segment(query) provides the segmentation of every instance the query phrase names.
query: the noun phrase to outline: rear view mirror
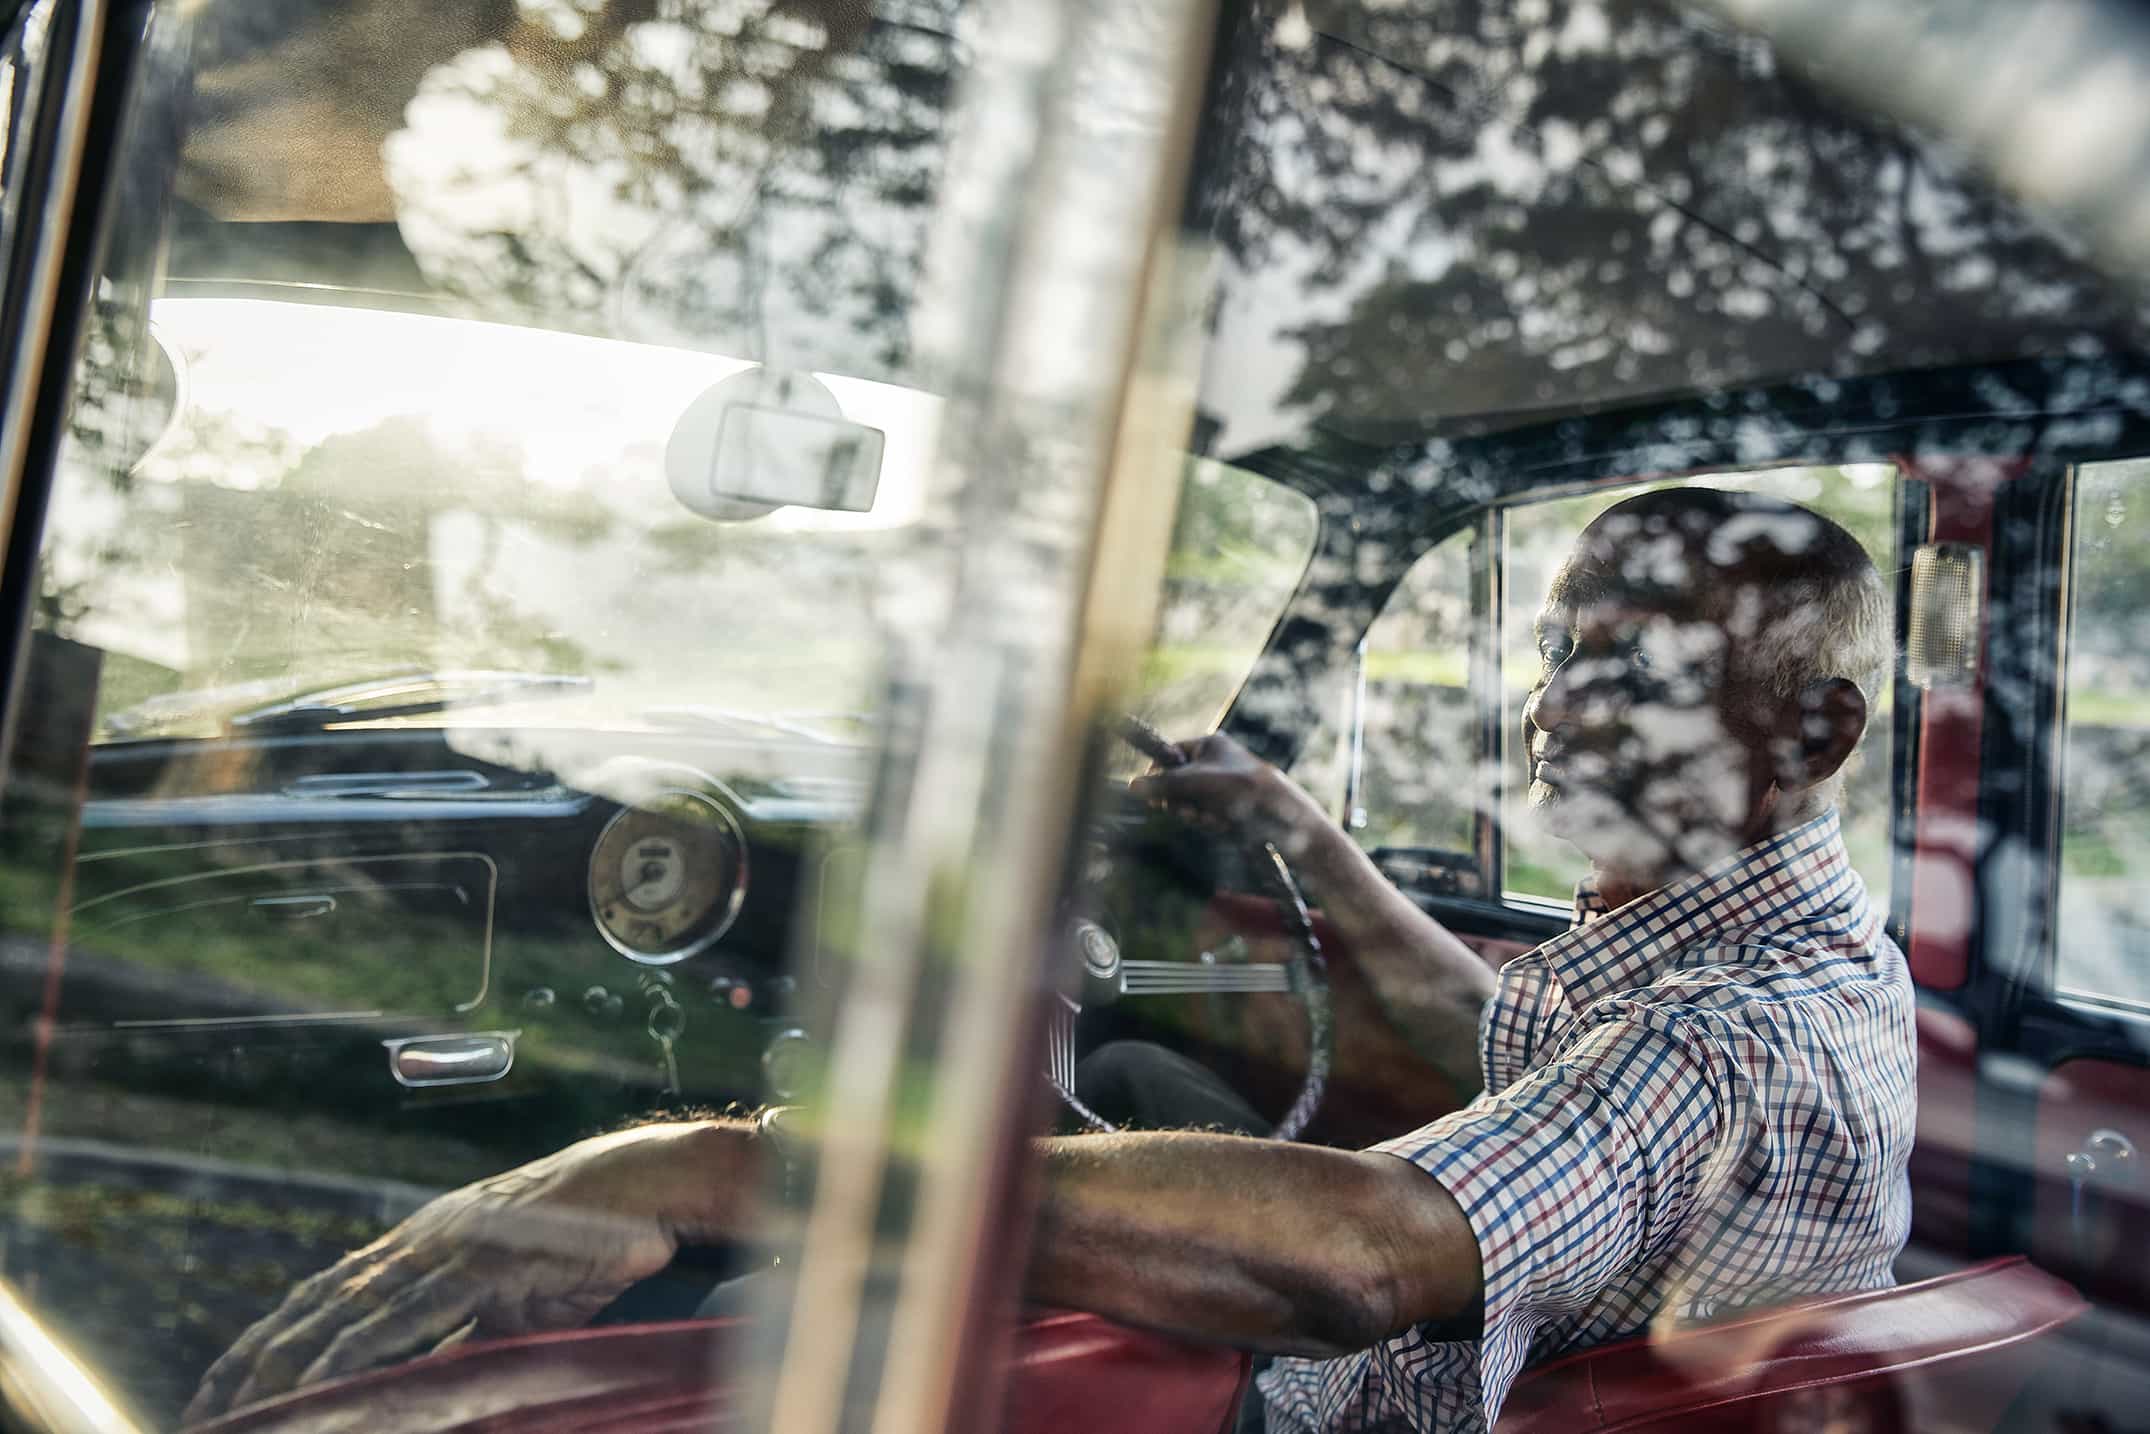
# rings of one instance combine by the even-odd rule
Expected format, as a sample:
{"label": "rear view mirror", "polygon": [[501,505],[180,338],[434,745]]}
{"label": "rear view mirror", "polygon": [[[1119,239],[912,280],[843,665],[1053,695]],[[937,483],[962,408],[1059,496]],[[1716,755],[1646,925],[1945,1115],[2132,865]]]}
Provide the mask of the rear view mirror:
{"label": "rear view mirror", "polygon": [[682,415],[667,444],[665,459],[668,482],[685,506],[708,517],[724,520],[755,518],[785,506],[854,513],[871,510],[878,488],[885,438],[881,430],[848,419],[827,387],[811,375],[775,373],[761,368],[725,379],[700,395]]}
{"label": "rear view mirror", "polygon": [[709,486],[717,496],[763,503],[852,512],[870,511],[877,486],[883,443],[881,431],[860,424],[753,405],[729,405],[721,422]]}

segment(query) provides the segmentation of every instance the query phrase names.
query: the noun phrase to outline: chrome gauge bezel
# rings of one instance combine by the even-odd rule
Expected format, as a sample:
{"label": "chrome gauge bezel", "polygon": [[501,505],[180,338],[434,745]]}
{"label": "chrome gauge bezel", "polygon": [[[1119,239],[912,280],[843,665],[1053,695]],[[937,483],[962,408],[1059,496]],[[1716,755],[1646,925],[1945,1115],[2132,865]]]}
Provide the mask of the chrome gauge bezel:
{"label": "chrome gauge bezel", "polygon": [[[651,967],[670,966],[700,954],[724,936],[736,921],[748,891],[749,853],[742,826],[728,804],[708,791],[670,782],[640,795],[635,801],[623,805],[597,833],[586,862],[585,886],[590,918],[599,935],[614,951],[635,964]],[[681,946],[651,952],[634,946],[615,933],[604,917],[599,900],[599,858],[614,830],[629,818],[643,813],[653,802],[674,797],[693,801],[711,812],[735,854],[733,879],[729,892],[720,892],[711,910],[716,913],[710,927]]]}

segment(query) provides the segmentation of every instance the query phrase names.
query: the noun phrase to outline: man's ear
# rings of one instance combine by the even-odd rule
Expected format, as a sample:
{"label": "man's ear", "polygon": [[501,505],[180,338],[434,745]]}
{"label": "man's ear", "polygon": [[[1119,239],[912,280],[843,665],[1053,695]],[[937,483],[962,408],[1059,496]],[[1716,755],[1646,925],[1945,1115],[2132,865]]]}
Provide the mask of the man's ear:
{"label": "man's ear", "polygon": [[1782,708],[1773,746],[1776,758],[1775,780],[1781,789],[1811,789],[1829,780],[1843,767],[1864,731],[1868,715],[1867,702],[1857,685],[1843,678],[1829,678],[1810,684]]}

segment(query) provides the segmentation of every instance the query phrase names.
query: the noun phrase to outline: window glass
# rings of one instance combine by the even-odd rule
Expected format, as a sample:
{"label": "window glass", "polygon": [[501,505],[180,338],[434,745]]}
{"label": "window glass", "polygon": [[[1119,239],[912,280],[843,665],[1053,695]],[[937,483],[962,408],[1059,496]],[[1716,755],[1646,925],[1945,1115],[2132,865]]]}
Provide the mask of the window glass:
{"label": "window glass", "polygon": [[[1528,809],[1518,728],[1522,706],[1540,666],[1532,626],[1548,586],[1578,535],[1594,517],[1625,497],[1669,484],[1647,484],[1514,507],[1506,514],[1503,581],[1506,600],[1501,618],[1502,716],[1505,747],[1502,820],[1506,891],[1511,895],[1566,902],[1588,866],[1574,848],[1538,827]],[[1860,542],[1885,576],[1894,565],[1894,469],[1886,465],[1847,465],[1711,475],[1683,482],[1762,493],[1804,504],[1841,524]],[[1877,904],[1886,910],[1889,887],[1888,775],[1891,695],[1887,683],[1872,701],[1865,735],[1852,761],[1842,802],[1847,849]]]}
{"label": "window glass", "polygon": [[2150,897],[2140,876],[2150,858],[2150,681],[2150,520],[2150,459],[2083,465],[2075,478],[2066,667],[2066,717],[2055,981],[2060,990],[2138,1004],[2150,1003],[2150,965],[2141,955],[2150,933]]}
{"label": "window glass", "polygon": [[[1240,468],[1204,459],[1190,459],[1186,466],[1161,600],[1156,639],[1146,653],[1132,707],[1160,730],[1176,738],[1211,730],[1238,690],[1307,565],[1315,543],[1318,520],[1313,500],[1276,482]],[[1113,754],[1114,767],[1133,771],[1143,760],[1124,749]]]}
{"label": "window glass", "polygon": [[[784,16],[780,7],[305,7],[232,0],[164,17],[193,25],[194,121],[172,173],[167,134],[138,121],[122,166],[178,193],[120,206],[90,317],[40,558],[30,661],[0,821],[0,1034],[11,1181],[0,1204],[0,1273],[150,1427],[175,1427],[203,1369],[298,1283],[438,1193],[627,1121],[799,1095],[818,1065],[819,939],[796,915],[857,828],[877,755],[896,628],[943,589],[946,547],[925,493],[942,400],[916,370],[910,313],[960,59],[953,4],[847,6],[841,27]],[[641,1317],[690,1314],[714,1277],[647,1290]],[[355,44],[395,62],[343,64]]]}
{"label": "window glass", "polygon": [[1469,576],[1477,534],[1468,530],[1448,537],[1415,563],[1369,630],[1365,641],[1359,800],[1350,820],[1362,845],[1467,853],[1474,850],[1474,829],[1479,789],[1475,705],[1469,676],[1473,624]]}
{"label": "window glass", "polygon": [[[19,1113],[0,1145],[18,1176],[0,1188],[0,1274],[149,1427],[175,1427],[203,1369],[296,1286],[442,1192],[650,1117],[812,1099],[847,1019],[877,1038],[962,982],[942,969],[903,987],[868,907],[861,854],[909,839],[866,830],[868,795],[941,723],[1026,709],[982,684],[922,716],[921,688],[976,669],[921,641],[964,581],[1032,630],[964,629],[1041,709],[1062,661],[1096,473],[1080,441],[1026,418],[1020,502],[959,513],[927,489],[949,360],[921,361],[924,256],[970,24],[953,0],[441,9],[222,2],[191,9],[196,129],[132,136],[145,195],[120,209],[89,324],[38,566],[32,651],[0,814],[0,1108]],[[1176,737],[1212,725],[1306,569],[1317,526],[1310,498],[1240,467],[1188,460],[1158,634],[1135,705]],[[1162,131],[1154,34],[1085,26],[1089,159],[1068,168],[1117,186]],[[872,1063],[829,1076],[887,1112],[898,1162],[930,1163],[947,1024],[929,1019]],[[607,1323],[681,1318],[768,1254],[760,1226],[635,1284]],[[1055,301],[1132,288],[1103,257],[1141,247],[1126,204],[1096,200],[1083,273]],[[1109,298],[1094,321],[1053,324],[1055,359],[1074,367],[1125,344]],[[901,1264],[918,1181],[891,1178],[874,1261]],[[1106,371],[1031,375],[1073,432]],[[978,758],[1032,774],[1039,721],[1011,723],[1026,738]],[[880,883],[875,914],[925,901],[924,884]],[[769,1240],[815,1192],[784,1179]],[[974,196],[966,217],[1001,224],[1012,194]],[[362,41],[397,63],[343,64]],[[973,894],[1007,873],[969,863]]]}

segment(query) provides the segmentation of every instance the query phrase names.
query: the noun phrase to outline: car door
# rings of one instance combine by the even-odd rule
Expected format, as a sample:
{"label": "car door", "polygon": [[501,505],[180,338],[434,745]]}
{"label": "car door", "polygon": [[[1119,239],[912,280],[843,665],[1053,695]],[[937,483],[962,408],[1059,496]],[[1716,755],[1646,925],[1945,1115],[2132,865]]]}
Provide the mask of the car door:
{"label": "car door", "polygon": [[[8,1174],[0,1204],[0,1358],[11,1414],[35,1428],[175,1425],[204,1366],[299,1282],[436,1192],[617,1121],[811,1093],[825,1154],[810,1170],[770,1169],[766,1224],[617,1320],[692,1313],[721,1271],[761,1275],[728,1299],[762,1318],[692,1327],[670,1351],[598,1331],[580,1358],[538,1339],[467,1362],[469,1388],[391,1380],[321,1417],[420,1425],[486,1407],[507,1422],[692,1401],[764,1428],[959,1428],[996,1419],[1024,1214],[1015,1144],[1036,1118],[1042,997],[1061,982],[1048,929],[1097,715],[1141,647],[1185,447],[1184,315],[1143,307],[1177,261],[1177,183],[1203,73],[1199,6],[1156,20],[1127,7],[773,4],[578,13],[397,5],[108,6],[12,6],[8,180],[9,303],[7,636],[3,925]],[[1032,1346],[1045,1410],[1096,1409],[1085,1358],[1160,1368],[1158,1350],[1063,1318]],[[1196,1403],[1221,1423],[1245,1364],[1231,1352],[1200,1360]]]}
{"label": "car door", "polygon": [[1992,508],[1992,578],[1979,783],[1978,921],[1951,986],[1964,1031],[1976,1037],[1973,1234],[1987,1248],[2023,1249],[2094,1296],[2098,1306],[2076,1343],[2061,1407],[2078,1417],[2114,1418],[2144,1397],[2138,1375],[2150,1286],[2135,1255],[2147,1225],[2138,1154],[2150,1111],[2138,927],[2140,797],[2137,607],[2131,593],[2145,571],[2136,536],[2142,464],[2125,449],[2105,461],[2027,466],[2000,488]]}

